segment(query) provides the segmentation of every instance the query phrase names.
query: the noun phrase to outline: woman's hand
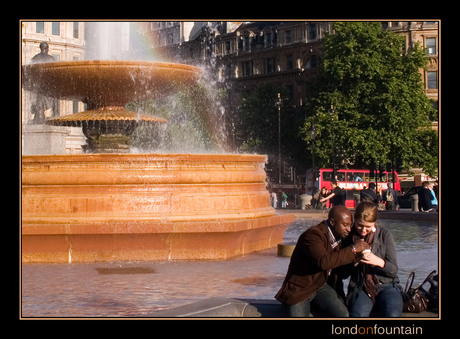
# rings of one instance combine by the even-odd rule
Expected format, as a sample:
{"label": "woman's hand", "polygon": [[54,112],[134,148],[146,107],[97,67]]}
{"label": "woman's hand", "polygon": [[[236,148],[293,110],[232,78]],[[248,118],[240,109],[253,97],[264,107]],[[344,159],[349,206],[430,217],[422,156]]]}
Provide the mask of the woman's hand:
{"label": "woman's hand", "polygon": [[367,264],[368,264],[382,268],[385,266],[385,261],[371,252],[363,252],[361,262]]}

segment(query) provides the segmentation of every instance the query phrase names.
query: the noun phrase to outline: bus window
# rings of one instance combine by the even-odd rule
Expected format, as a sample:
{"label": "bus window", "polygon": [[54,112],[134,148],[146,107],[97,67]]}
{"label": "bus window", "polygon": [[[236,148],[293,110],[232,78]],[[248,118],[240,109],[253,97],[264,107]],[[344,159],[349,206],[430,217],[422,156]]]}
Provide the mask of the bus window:
{"label": "bus window", "polygon": [[341,172],[337,172],[337,181],[346,181],[345,178],[345,173]]}
{"label": "bus window", "polygon": [[367,182],[376,182],[376,180],[375,173],[377,176],[377,182],[386,182],[387,180],[387,178],[386,173],[380,172],[382,173],[376,172],[378,173],[372,172],[368,173],[366,173],[365,180]]}
{"label": "bus window", "polygon": [[364,181],[366,182],[370,182],[372,178],[372,181],[376,181],[375,180],[373,176],[374,175],[369,172],[367,172],[366,174],[365,172]]}
{"label": "bus window", "polygon": [[347,182],[352,182],[354,179],[353,173],[351,172],[347,172],[346,174],[346,178]]}
{"label": "bus window", "polygon": [[364,181],[364,172],[353,172],[353,180],[351,181],[360,182]]}
{"label": "bus window", "polygon": [[333,177],[333,172],[323,172],[323,181],[332,181]]}

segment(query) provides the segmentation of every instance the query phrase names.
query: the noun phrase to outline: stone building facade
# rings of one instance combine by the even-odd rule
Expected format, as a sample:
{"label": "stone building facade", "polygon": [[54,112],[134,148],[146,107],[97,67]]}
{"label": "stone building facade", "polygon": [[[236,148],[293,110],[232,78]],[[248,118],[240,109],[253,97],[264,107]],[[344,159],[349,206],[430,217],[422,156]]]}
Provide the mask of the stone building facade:
{"label": "stone building facade", "polygon": [[249,91],[256,86],[266,82],[284,86],[296,106],[302,106],[304,101],[307,96],[305,83],[315,75],[321,53],[321,41],[327,32],[332,32],[332,22],[313,22],[305,21],[303,22],[254,22],[242,24],[233,32],[216,36],[216,48],[217,64],[220,78],[235,82],[241,92]]}
{"label": "stone building facade", "polygon": [[[29,64],[33,56],[40,53],[40,43],[46,41],[50,47],[48,52],[57,61],[85,60],[85,23],[74,21],[21,21],[21,59],[22,65]],[[31,108],[32,93],[22,89],[21,102],[22,140],[22,149],[26,154],[43,153],[61,153],[52,147],[56,142],[48,141],[55,137],[64,142],[62,152],[71,153],[82,153],[81,146],[86,141],[79,127],[67,127],[37,126],[30,125],[33,119]],[[60,116],[78,112],[84,110],[84,104],[78,101],[62,100],[54,99],[52,108],[45,111],[45,117]],[[24,136],[27,135],[27,141],[24,145]],[[60,135],[65,136],[63,140]]]}
{"label": "stone building facade", "polygon": [[433,107],[439,110],[439,45],[440,41],[439,26],[439,21],[392,21],[383,23],[383,28],[405,36],[406,38],[406,49],[408,49],[416,43],[418,42],[426,51],[428,61],[427,70],[421,69],[420,71],[424,84],[424,89],[425,93],[433,102]]}
{"label": "stone building facade", "polygon": [[[56,21],[24,21],[22,24],[22,47],[21,60],[23,65],[29,64],[33,56],[41,52],[39,46],[42,41],[48,42],[49,48],[49,54],[53,56],[56,61],[85,60],[85,23],[73,21],[62,22]],[[61,100],[55,103],[52,112],[47,112],[48,116],[52,115],[57,116],[64,115],[84,110],[83,103]],[[30,105],[27,101],[28,97],[27,93],[23,93],[23,114],[22,121],[26,123],[31,120],[30,111]]]}

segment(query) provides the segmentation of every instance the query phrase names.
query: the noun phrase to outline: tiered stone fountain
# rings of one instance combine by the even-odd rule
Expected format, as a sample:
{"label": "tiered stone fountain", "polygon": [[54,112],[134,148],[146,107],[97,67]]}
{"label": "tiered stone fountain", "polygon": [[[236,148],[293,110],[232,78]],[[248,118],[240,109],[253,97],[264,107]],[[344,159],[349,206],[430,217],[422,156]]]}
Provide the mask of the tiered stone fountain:
{"label": "tiered stone fountain", "polygon": [[273,247],[282,241],[285,230],[293,220],[293,215],[276,215],[265,186],[266,175],[264,169],[266,155],[206,154],[128,154],[130,145],[129,137],[135,127],[141,124],[166,123],[164,119],[127,111],[124,107],[127,102],[144,100],[163,96],[192,85],[199,80],[200,68],[180,64],[128,61],[72,61],[29,65],[23,66],[22,86],[48,96],[84,101],[88,106],[87,111],[48,120],[46,124],[66,126],[81,126],[87,139],[86,154],[70,155],[22,155],[22,262],[71,262],[135,260],[200,259],[224,259]]}

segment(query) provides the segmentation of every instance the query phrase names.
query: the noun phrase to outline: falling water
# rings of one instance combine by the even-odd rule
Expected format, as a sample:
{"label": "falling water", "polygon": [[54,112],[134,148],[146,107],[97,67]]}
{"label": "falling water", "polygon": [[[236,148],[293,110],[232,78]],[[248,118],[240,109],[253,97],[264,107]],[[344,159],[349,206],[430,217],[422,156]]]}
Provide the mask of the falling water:
{"label": "falling water", "polygon": [[[227,151],[226,111],[221,99],[225,94],[218,87],[215,68],[208,70],[204,69],[202,79],[196,86],[164,98],[142,102],[131,102],[126,108],[139,113],[150,114],[165,118],[170,122],[165,126],[140,126],[135,132],[130,146],[132,153],[222,153]],[[105,21],[107,22],[85,22],[85,37],[86,43],[85,58],[89,60],[133,60],[164,61],[156,55],[154,38],[152,33],[145,30],[145,22]],[[211,61],[211,68],[216,63]],[[63,152],[65,153],[65,148],[61,147]],[[84,136],[81,140],[84,144]],[[53,151],[49,154],[59,152]],[[38,154],[33,152],[27,154]],[[142,83],[137,85],[142,87]]]}
{"label": "falling water", "polygon": [[[183,92],[177,93],[166,98],[144,102],[134,102],[127,105],[128,109],[165,118],[169,123],[165,126],[141,126],[135,131],[131,148],[131,153],[150,153],[154,152],[163,153],[221,153],[227,150],[225,122],[225,109],[220,99],[221,92],[218,88],[214,69],[203,71],[202,80],[198,85]],[[113,60],[136,60],[163,61],[155,52],[156,41],[154,36],[141,27],[146,23],[138,22],[87,22],[86,27],[86,59]]]}

